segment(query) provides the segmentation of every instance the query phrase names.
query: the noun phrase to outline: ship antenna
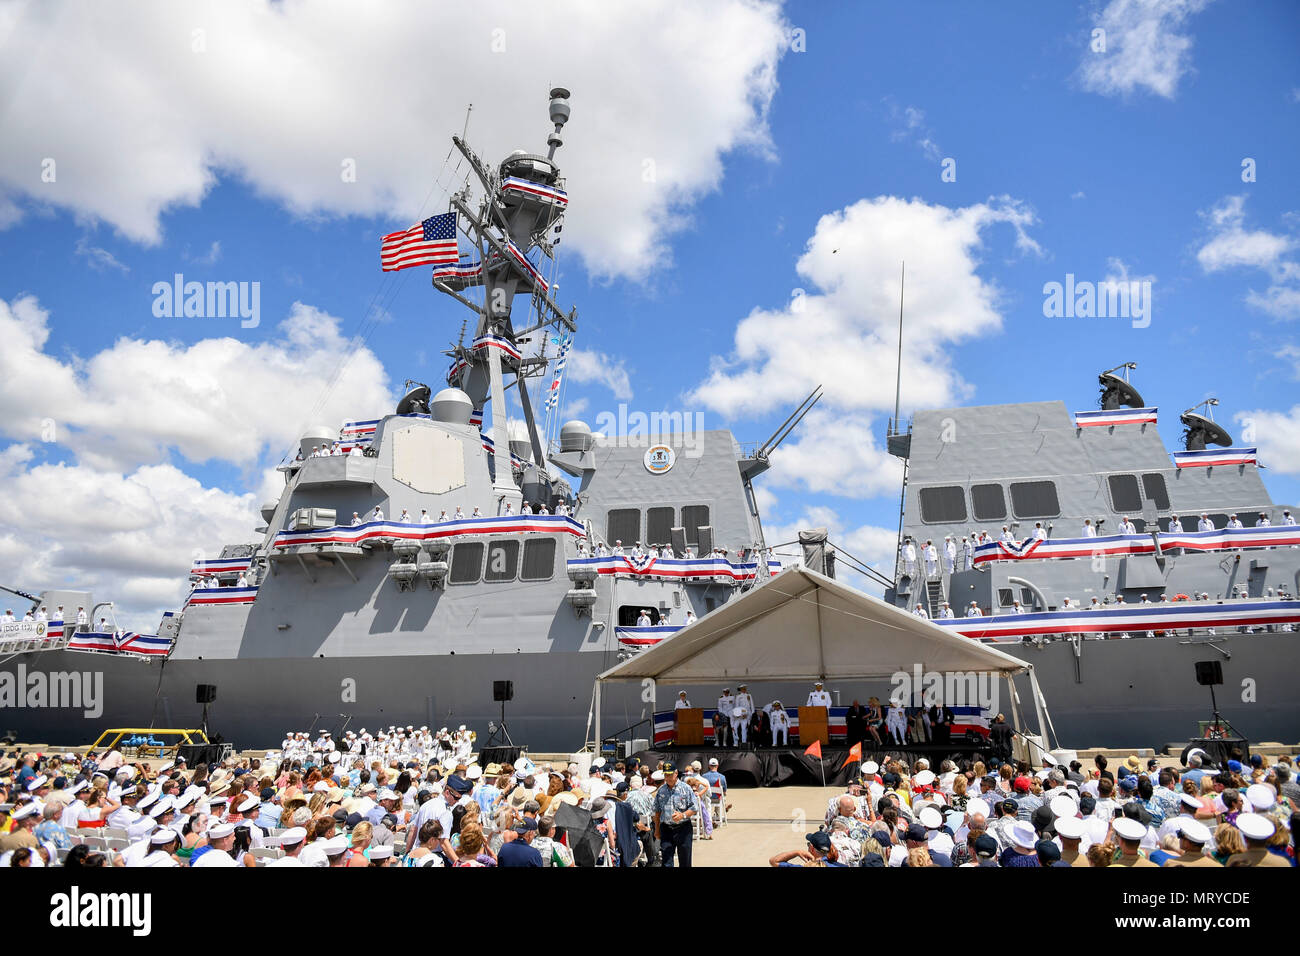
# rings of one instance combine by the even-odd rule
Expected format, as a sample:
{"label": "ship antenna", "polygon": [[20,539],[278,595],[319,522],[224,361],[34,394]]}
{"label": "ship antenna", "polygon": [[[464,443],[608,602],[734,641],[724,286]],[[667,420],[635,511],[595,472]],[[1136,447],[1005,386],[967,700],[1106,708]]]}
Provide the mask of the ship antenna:
{"label": "ship antenna", "polygon": [[900,311],[898,345],[898,359],[896,377],[896,398],[894,422],[895,431],[897,432],[900,412],[902,343],[903,335],[903,300],[905,276],[905,260],[901,262],[900,281]]}
{"label": "ship antenna", "polygon": [[461,140],[466,141],[467,139],[468,124],[473,107],[472,102],[468,104]]}

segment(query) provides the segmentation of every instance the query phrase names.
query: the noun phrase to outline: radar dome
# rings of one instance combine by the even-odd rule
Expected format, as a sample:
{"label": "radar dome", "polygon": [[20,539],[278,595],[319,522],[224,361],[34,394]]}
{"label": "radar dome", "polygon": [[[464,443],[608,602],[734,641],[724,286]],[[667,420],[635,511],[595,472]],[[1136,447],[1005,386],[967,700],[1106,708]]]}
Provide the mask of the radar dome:
{"label": "radar dome", "polygon": [[435,421],[451,424],[469,424],[473,409],[472,403],[468,395],[459,388],[450,387],[441,390],[434,396],[430,406],[432,416]]}
{"label": "radar dome", "polygon": [[563,424],[560,431],[560,448],[562,452],[573,451],[584,452],[590,449],[594,444],[594,439],[590,427],[582,420],[572,420]]}
{"label": "radar dome", "polygon": [[322,425],[317,425],[309,428],[300,439],[299,451],[304,459],[310,457],[314,447],[326,444],[330,444],[337,441],[337,431]]}

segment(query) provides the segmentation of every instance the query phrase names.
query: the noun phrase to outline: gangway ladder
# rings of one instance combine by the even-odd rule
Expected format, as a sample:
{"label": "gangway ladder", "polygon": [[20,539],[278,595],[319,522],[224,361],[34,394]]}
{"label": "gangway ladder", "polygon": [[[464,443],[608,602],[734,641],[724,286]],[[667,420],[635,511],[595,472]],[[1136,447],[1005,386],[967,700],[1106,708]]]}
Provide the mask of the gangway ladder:
{"label": "gangway ladder", "polygon": [[946,600],[942,577],[938,576],[927,579],[926,588],[927,610],[931,619],[937,619],[943,604]]}

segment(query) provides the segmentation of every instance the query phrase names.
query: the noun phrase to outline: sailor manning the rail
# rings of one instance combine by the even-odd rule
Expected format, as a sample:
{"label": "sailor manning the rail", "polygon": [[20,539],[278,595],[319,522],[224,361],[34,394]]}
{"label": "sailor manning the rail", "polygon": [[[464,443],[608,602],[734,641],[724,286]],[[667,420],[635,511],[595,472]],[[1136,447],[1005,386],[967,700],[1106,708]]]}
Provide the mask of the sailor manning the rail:
{"label": "sailor manning the rail", "polygon": [[1230,517],[1226,527],[1233,530],[1239,530],[1243,528],[1243,524],[1235,513],[1230,515]]}
{"label": "sailor manning the rail", "polygon": [[945,601],[942,606],[942,609],[939,616],[945,619],[951,619],[955,616],[949,602]]}
{"label": "sailor manning the rail", "polygon": [[749,719],[754,711],[754,704],[752,696],[748,692],[747,685],[740,684],[735,699],[735,706],[731,718],[731,726],[733,746],[737,746],[748,743],[748,727]]}
{"label": "sailor manning the rail", "polygon": [[951,574],[955,572],[957,549],[952,535],[947,535],[945,539],[944,550],[944,559],[947,572]]}
{"label": "sailor manning the rail", "polygon": [[1202,514],[1199,519],[1197,528],[1198,532],[1211,531],[1215,530],[1215,527],[1212,521],[1208,518],[1208,514]]}
{"label": "sailor manning the rail", "polygon": [[402,509],[397,519],[396,519],[398,523],[410,523],[411,521],[409,513],[407,509]]}
{"label": "sailor manning the rail", "polygon": [[1008,526],[1004,525],[998,540],[1002,543],[1008,545],[1016,545],[1015,539]]}
{"label": "sailor manning the rail", "polygon": [[1041,522],[1036,522],[1033,534],[1033,538],[1036,540],[1044,540],[1047,538],[1047,534]]}
{"label": "sailor manning the rail", "polygon": [[771,743],[773,747],[778,746],[778,738],[780,738],[782,746],[789,746],[789,736],[790,718],[788,712],[783,709],[782,703],[778,700],[772,703],[769,715],[771,734]]}
{"label": "sailor manning the rail", "polygon": [[972,600],[968,606],[966,614],[967,617],[979,617],[983,616],[981,611],[975,600]]}
{"label": "sailor manning the rail", "polygon": [[432,523],[430,517],[426,509],[421,509],[419,523],[423,525]]}
{"label": "sailor manning the rail", "polygon": [[933,577],[937,575],[938,569],[938,553],[931,540],[927,540],[926,544],[923,551],[924,556],[926,573],[927,577]]}
{"label": "sailor manning the rail", "polygon": [[652,626],[652,621],[647,609],[642,609],[637,619],[636,624],[637,627],[648,627]]}
{"label": "sailor manning the rail", "polygon": [[1085,519],[1081,532],[1081,537],[1096,537],[1096,529],[1090,519]]}
{"label": "sailor manning the rail", "polygon": [[351,525],[356,526],[361,524],[362,520],[358,512],[354,511],[352,517]]}
{"label": "sailor manning the rail", "polygon": [[376,505],[370,517],[370,521],[378,521],[380,522],[384,521],[384,515],[380,506]]}
{"label": "sailor manning the rail", "polygon": [[917,553],[913,540],[909,537],[904,540],[902,551],[903,573],[908,576],[914,576],[916,569]]}
{"label": "sailor manning the rail", "polygon": [[693,609],[688,609],[685,616],[685,624],[688,625],[695,623],[697,619],[696,615]]}
{"label": "sailor manning the rail", "polygon": [[918,601],[912,613],[916,616],[924,619],[928,619],[928,615],[922,604]]}
{"label": "sailor manning the rail", "polygon": [[1118,528],[1118,533],[1126,535],[1131,535],[1136,534],[1136,527],[1128,517],[1121,518]]}
{"label": "sailor manning the rail", "polygon": [[832,706],[831,696],[825,689],[822,681],[816,682],[813,690],[809,694],[807,701],[807,706],[817,706],[828,707]]}
{"label": "sailor manning the rail", "polygon": [[453,514],[452,519],[457,521],[462,520],[466,517],[465,516],[462,509],[460,505],[457,505],[454,515]]}

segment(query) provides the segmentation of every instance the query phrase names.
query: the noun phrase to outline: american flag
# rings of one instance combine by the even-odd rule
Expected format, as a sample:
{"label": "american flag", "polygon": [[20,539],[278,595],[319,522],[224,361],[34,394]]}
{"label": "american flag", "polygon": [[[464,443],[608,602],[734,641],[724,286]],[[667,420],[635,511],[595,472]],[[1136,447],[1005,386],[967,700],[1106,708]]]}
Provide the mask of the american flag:
{"label": "american flag", "polygon": [[456,230],[457,226],[456,212],[452,212],[431,217],[403,231],[387,234],[381,240],[381,259],[383,271],[396,271],[415,266],[449,264],[458,262]]}

